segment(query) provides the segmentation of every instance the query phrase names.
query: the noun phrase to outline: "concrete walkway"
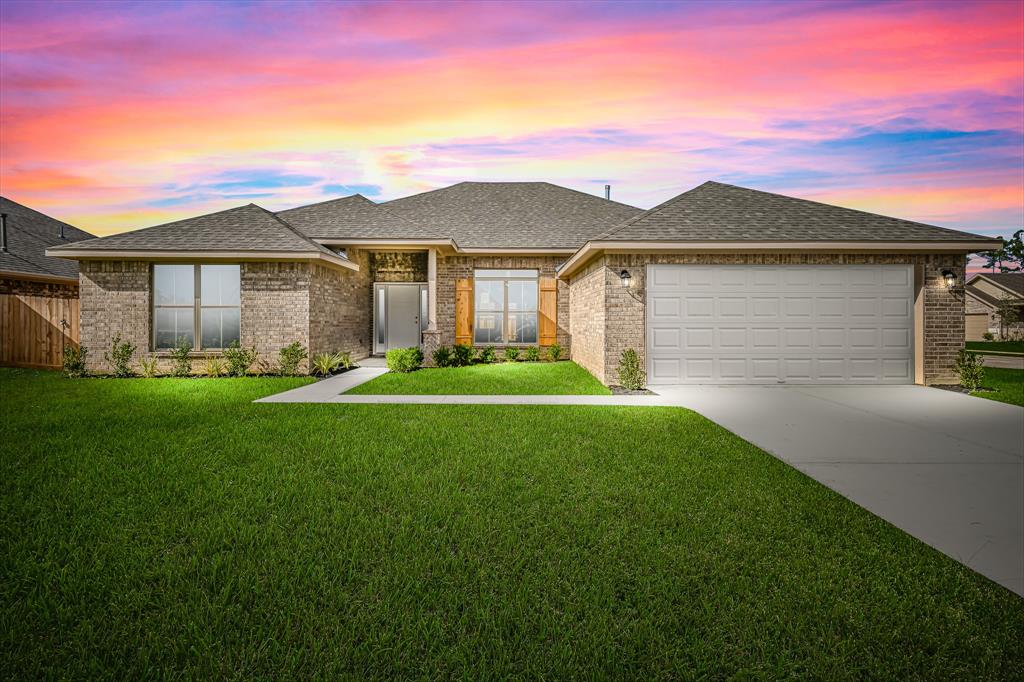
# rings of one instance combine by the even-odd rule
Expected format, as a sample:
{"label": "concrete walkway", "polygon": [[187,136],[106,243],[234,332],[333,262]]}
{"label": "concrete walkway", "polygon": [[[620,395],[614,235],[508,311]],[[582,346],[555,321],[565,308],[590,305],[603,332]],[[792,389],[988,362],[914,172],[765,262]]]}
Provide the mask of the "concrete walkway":
{"label": "concrete walkway", "polygon": [[664,397],[700,413],[945,554],[1020,595],[1024,595],[1024,408],[923,386],[718,387],[688,386],[684,387],[657,387]]}
{"label": "concrete walkway", "polygon": [[360,366],[344,373],[287,391],[262,398],[255,401],[261,403],[317,403],[330,402],[344,392],[373,379],[387,372],[385,367],[368,367]]}
{"label": "concrete walkway", "polygon": [[997,355],[981,353],[986,367],[1020,369],[1024,369],[1024,357],[1020,356]]}

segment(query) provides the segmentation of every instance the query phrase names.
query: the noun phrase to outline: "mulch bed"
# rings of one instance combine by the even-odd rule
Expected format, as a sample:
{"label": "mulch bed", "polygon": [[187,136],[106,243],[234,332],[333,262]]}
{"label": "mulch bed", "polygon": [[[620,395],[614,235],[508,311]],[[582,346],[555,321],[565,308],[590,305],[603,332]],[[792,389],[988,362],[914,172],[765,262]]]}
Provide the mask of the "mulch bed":
{"label": "mulch bed", "polygon": [[[968,394],[973,393],[969,389],[960,385],[939,385],[933,384],[931,387],[963,394]],[[981,387],[974,391],[980,393],[987,392],[995,392],[995,390],[993,389]]]}
{"label": "mulch bed", "polygon": [[647,389],[632,390],[619,386],[610,386],[610,390],[613,395],[658,395],[655,393]]}

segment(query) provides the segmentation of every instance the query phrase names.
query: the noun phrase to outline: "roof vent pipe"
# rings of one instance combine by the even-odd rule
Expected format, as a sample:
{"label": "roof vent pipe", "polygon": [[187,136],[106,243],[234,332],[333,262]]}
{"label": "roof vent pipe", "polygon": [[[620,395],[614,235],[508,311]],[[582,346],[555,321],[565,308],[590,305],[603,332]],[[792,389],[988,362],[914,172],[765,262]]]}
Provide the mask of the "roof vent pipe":
{"label": "roof vent pipe", "polygon": [[7,233],[7,214],[0,214],[0,251],[4,252],[8,252]]}
{"label": "roof vent pipe", "polygon": [[606,200],[610,200],[611,185],[606,183],[605,188],[605,198]]}
{"label": "roof vent pipe", "polygon": [[64,228],[64,224],[60,222],[59,227],[59,236],[60,240],[65,238]]}

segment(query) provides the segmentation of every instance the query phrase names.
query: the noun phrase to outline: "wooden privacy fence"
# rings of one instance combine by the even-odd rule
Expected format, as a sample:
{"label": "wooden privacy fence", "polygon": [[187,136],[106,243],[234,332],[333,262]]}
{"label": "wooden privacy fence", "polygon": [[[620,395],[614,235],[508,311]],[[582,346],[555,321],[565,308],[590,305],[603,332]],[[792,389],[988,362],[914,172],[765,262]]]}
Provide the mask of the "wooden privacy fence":
{"label": "wooden privacy fence", "polygon": [[64,345],[77,345],[79,340],[79,300],[75,298],[67,298],[0,293],[0,365],[40,368],[60,368]]}

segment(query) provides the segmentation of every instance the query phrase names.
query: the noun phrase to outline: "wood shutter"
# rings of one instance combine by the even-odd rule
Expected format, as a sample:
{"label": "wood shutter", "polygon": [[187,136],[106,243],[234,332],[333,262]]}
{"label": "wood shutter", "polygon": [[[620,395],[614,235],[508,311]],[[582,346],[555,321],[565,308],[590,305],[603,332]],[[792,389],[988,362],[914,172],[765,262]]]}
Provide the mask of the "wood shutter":
{"label": "wood shutter", "polygon": [[557,279],[550,277],[541,277],[539,281],[540,286],[539,315],[539,345],[544,346],[550,346],[556,342],[557,334]]}
{"label": "wood shutter", "polygon": [[472,278],[457,279],[456,286],[455,311],[455,344],[473,345],[473,295]]}

